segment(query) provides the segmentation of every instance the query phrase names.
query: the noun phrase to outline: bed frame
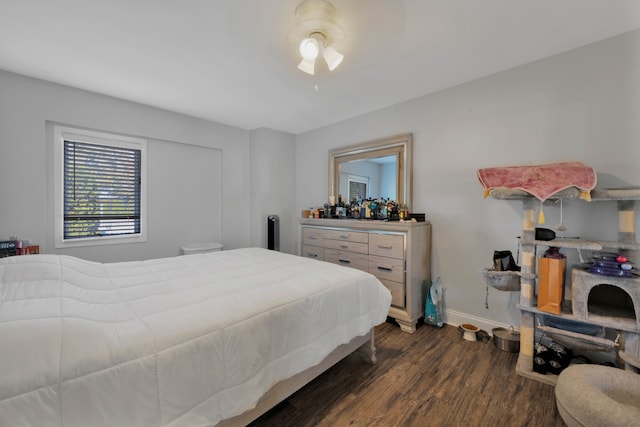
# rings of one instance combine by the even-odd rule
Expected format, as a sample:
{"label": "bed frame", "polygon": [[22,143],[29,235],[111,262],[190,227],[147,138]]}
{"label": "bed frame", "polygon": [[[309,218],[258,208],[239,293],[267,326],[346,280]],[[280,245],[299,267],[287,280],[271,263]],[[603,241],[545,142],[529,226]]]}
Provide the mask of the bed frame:
{"label": "bed frame", "polygon": [[287,398],[295,392],[350,354],[358,351],[364,358],[372,363],[376,363],[376,349],[374,343],[374,329],[372,328],[367,334],[353,338],[349,343],[339,346],[332,352],[320,363],[312,367],[276,384],[260,399],[255,408],[247,411],[235,417],[220,422],[218,426],[230,427],[243,426],[247,425]]}

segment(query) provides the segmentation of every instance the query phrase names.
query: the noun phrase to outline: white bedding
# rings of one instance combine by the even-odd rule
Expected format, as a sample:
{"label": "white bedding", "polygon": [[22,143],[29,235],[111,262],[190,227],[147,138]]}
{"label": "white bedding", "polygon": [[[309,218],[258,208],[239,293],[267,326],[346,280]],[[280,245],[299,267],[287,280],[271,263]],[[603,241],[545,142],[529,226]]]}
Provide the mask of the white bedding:
{"label": "white bedding", "polygon": [[22,256],[0,259],[0,426],[34,425],[97,426],[211,425],[252,408],[263,394],[276,383],[318,363],[335,348],[386,320],[391,298],[389,291],[373,276],[357,270],[264,249],[252,248],[135,262],[101,264],[67,256],[47,255]]}

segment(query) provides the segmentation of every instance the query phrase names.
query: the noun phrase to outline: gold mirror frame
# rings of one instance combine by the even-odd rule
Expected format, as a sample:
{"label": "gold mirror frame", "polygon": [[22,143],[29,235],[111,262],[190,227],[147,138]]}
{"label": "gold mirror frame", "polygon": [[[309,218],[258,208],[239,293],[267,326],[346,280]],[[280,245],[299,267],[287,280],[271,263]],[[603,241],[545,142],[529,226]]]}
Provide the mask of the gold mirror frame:
{"label": "gold mirror frame", "polygon": [[397,202],[409,206],[411,205],[412,191],[412,153],[413,137],[411,133],[407,133],[335,149],[329,150],[329,195],[337,199],[336,189],[339,192],[340,174],[340,164],[355,160],[370,159],[394,155],[396,158],[396,186]]}

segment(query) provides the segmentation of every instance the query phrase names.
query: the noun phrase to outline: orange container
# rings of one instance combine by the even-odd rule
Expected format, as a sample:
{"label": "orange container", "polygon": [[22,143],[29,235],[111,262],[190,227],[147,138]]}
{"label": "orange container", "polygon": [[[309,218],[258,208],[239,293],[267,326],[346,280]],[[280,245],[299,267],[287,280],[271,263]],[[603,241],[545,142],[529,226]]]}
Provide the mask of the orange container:
{"label": "orange container", "polygon": [[564,288],[566,265],[566,258],[561,259],[545,258],[538,258],[538,301],[537,306],[539,310],[555,314],[560,314],[564,295]]}

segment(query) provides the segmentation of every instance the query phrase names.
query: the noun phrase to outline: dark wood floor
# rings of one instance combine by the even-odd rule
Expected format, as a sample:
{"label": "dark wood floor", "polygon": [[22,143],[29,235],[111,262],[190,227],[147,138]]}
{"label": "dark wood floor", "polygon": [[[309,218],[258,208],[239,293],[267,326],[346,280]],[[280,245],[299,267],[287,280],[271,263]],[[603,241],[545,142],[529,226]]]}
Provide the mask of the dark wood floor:
{"label": "dark wood floor", "polygon": [[508,426],[564,426],[555,406],[554,387],[514,374],[518,355],[498,350],[491,342],[470,342],[463,340],[457,328],[449,326],[439,329],[423,325],[413,335],[401,332],[398,326],[387,323],[376,327],[377,364],[364,363],[361,356],[352,354],[250,425],[253,426]]}

